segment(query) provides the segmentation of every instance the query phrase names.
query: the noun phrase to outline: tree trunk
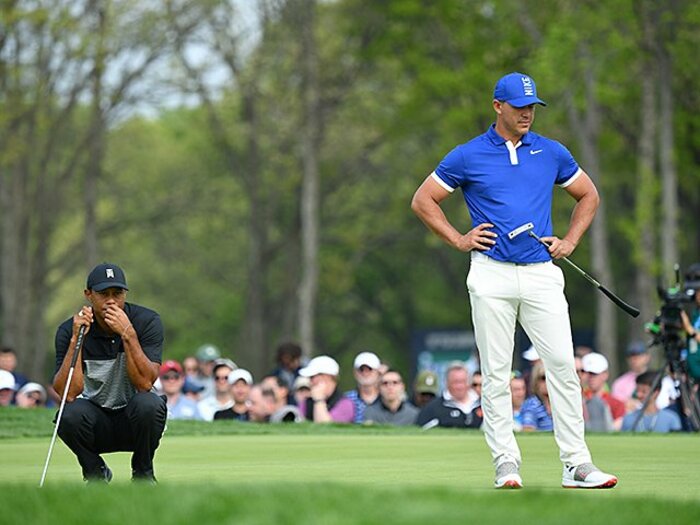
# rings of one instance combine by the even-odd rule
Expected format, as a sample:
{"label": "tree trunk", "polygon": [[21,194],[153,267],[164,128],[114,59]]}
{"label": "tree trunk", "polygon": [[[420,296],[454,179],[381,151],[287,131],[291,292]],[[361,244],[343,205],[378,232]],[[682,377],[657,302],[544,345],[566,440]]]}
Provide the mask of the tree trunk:
{"label": "tree trunk", "polygon": [[[595,97],[596,89],[595,63],[585,47],[582,51],[582,60],[586,100],[585,111],[579,131],[581,157],[584,168],[601,192],[602,171],[598,146],[601,126],[601,109]],[[602,294],[596,293],[596,312],[595,345],[597,351],[607,356],[612,375],[618,372],[617,340],[616,334],[617,320],[616,306]],[[590,230],[591,240],[592,272],[601,283],[612,283],[613,279],[610,261],[607,231],[607,202],[603,193],[599,208]],[[572,128],[576,128],[579,121],[573,107],[573,101],[568,101],[569,117]]]}
{"label": "tree trunk", "polygon": [[659,147],[660,171],[662,183],[662,226],[661,237],[662,259],[662,275],[666,275],[672,269],[674,264],[679,262],[678,241],[678,190],[677,173],[674,155],[673,105],[672,82],[672,67],[671,58],[662,41],[658,45],[659,89],[660,113],[659,118]]}
{"label": "tree trunk", "polygon": [[648,44],[655,41],[655,33],[651,14],[648,10],[648,5],[645,1],[641,7],[641,22],[643,34],[643,58],[640,70],[641,104],[640,111],[639,144],[638,156],[635,213],[637,232],[634,257],[637,266],[636,281],[636,293],[641,313],[640,317],[631,323],[630,339],[637,339],[644,333],[643,324],[654,316],[655,308],[654,294],[655,286],[654,266],[657,259],[655,238],[656,226],[656,179],[655,175],[657,104],[656,92],[658,73],[653,53]]}
{"label": "tree trunk", "polygon": [[301,62],[303,110],[302,151],[303,180],[302,184],[301,203],[302,274],[299,290],[299,327],[301,344],[305,357],[315,354],[315,315],[318,290],[319,268],[318,262],[319,252],[319,235],[320,179],[318,160],[318,153],[320,141],[320,115],[318,67],[318,57],[314,32],[316,4],[315,0],[305,0],[303,4],[302,42]]}

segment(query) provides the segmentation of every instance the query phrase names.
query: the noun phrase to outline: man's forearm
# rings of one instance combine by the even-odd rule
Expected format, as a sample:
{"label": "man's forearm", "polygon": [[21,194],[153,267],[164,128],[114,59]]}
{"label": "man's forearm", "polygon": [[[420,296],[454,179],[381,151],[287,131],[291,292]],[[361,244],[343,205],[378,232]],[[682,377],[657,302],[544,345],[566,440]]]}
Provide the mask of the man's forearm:
{"label": "man's forearm", "polygon": [[150,391],[158,374],[158,365],[150,360],[144,353],[134,329],[131,326],[122,336],[123,343],[127,361],[127,372],[132,383],[136,387],[138,391]]}
{"label": "man's forearm", "polygon": [[599,203],[599,199],[596,192],[595,194],[587,195],[582,198],[576,203],[572,212],[569,228],[566,235],[562,238],[577,246],[581,239],[590,226],[595,216]]}

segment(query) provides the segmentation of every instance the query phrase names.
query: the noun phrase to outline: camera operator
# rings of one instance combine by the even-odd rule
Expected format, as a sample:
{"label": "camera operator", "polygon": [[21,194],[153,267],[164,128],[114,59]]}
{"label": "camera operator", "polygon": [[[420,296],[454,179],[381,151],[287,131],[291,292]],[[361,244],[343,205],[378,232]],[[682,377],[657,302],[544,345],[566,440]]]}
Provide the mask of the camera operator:
{"label": "camera operator", "polygon": [[688,294],[694,290],[694,304],[690,316],[685,311],[681,311],[681,317],[683,328],[688,337],[688,349],[687,362],[688,372],[696,381],[700,380],[700,352],[697,345],[700,341],[700,263],[695,263],[687,269],[685,277],[685,289]]}

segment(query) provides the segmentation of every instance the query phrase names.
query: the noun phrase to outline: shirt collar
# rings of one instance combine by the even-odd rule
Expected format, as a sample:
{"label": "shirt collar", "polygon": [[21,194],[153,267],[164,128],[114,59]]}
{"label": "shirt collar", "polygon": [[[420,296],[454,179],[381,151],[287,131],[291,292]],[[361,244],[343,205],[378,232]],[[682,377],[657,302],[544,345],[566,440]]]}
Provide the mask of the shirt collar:
{"label": "shirt collar", "polygon": [[[490,127],[486,134],[487,136],[494,145],[505,145],[506,140],[495,131],[495,122]],[[520,142],[523,145],[528,145],[532,144],[533,137],[531,131],[521,137]]]}

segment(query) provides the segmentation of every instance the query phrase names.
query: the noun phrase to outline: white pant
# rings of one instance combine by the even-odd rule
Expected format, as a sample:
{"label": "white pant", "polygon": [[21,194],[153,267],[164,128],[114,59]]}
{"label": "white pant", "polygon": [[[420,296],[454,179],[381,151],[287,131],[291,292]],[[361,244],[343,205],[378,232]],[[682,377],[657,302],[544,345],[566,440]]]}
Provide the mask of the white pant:
{"label": "white pant", "polygon": [[510,387],[516,321],[519,321],[541,358],[547,373],[547,384],[552,410],[555,439],[559,447],[561,462],[576,465],[592,461],[584,439],[581,386],[575,370],[573,346],[567,300],[564,295],[564,280],[562,270],[550,262],[528,265],[519,265],[496,261],[478,252],[472,252],[471,265],[467,280],[477,347],[479,351],[483,381],[482,402],[484,416],[483,429],[495,466],[510,458],[521,464],[521,454],[514,435],[512,405]]}

